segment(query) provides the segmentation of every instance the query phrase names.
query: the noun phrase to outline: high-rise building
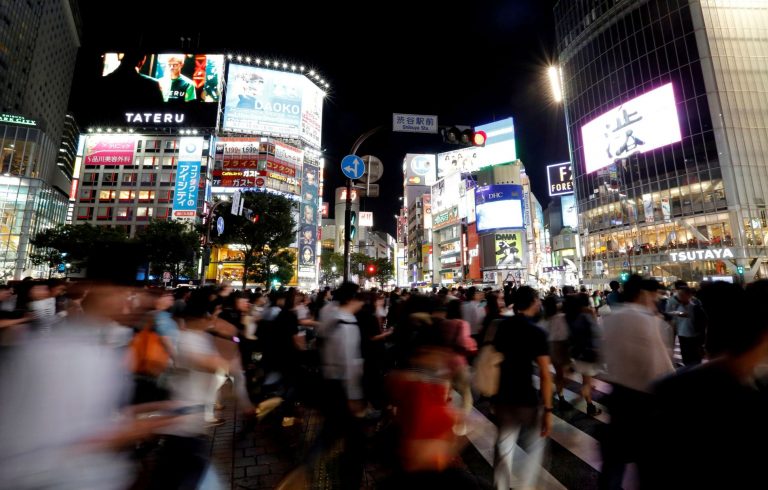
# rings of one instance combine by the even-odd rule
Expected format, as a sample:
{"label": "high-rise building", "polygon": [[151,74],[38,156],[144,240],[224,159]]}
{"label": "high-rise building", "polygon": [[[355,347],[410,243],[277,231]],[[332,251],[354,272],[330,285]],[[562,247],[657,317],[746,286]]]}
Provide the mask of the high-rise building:
{"label": "high-rise building", "polygon": [[0,276],[17,279],[27,275],[34,275],[33,267],[27,259],[30,249],[29,240],[37,232],[65,221],[71,176],[60,170],[57,162],[77,52],[80,42],[80,24],[77,2],[73,0],[31,0],[0,3],[0,175]]}
{"label": "high-rise building", "polygon": [[80,133],[79,127],[72,114],[68,113],[66,116],[64,130],[63,130],[59,152],[57,156],[57,166],[66,176],[70,180],[72,179]]}
{"label": "high-rise building", "polygon": [[714,278],[735,279],[743,266],[745,280],[768,276],[766,200],[768,196],[768,165],[765,160],[765,143],[768,139],[768,66],[756,60],[768,58],[768,4],[762,1],[680,0],[596,0],[576,2],[561,0],[554,9],[562,84],[578,206],[580,242],[585,284],[601,285],[619,276],[622,271],[638,272],[669,282],[678,279],[696,282]]}

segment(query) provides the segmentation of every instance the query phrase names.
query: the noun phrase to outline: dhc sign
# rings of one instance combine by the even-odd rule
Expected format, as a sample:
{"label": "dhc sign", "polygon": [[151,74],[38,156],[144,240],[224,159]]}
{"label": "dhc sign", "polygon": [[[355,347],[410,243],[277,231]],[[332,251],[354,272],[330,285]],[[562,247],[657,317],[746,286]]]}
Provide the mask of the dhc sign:
{"label": "dhc sign", "polygon": [[680,252],[676,252],[670,253],[670,258],[672,262],[689,262],[697,260],[709,260],[734,258],[732,251],[728,248],[724,248],[722,249],[711,249]]}

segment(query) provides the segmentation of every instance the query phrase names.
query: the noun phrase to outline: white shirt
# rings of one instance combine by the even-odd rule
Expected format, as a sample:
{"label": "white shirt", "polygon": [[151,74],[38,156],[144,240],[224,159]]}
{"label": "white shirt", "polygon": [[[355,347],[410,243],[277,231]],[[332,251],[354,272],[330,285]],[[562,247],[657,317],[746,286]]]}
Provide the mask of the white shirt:
{"label": "white shirt", "polygon": [[461,310],[462,318],[469,323],[473,335],[478,334],[482,328],[482,323],[486,313],[483,305],[478,301],[468,301],[461,305]]}
{"label": "white shirt", "polygon": [[331,380],[340,380],[344,383],[348,400],[358,400],[363,399],[362,379],[363,371],[363,360],[361,352],[361,339],[360,330],[354,315],[339,308],[334,302],[322,308],[320,315],[321,324],[317,333],[323,340],[320,354],[324,378]]}
{"label": "white shirt", "polygon": [[662,337],[664,320],[647,308],[635,303],[626,303],[620,307],[615,306],[611,315],[605,318],[603,329],[603,354],[607,369],[607,378],[613,382],[635,390],[649,392],[651,383],[663,376],[673,372],[673,366]]}

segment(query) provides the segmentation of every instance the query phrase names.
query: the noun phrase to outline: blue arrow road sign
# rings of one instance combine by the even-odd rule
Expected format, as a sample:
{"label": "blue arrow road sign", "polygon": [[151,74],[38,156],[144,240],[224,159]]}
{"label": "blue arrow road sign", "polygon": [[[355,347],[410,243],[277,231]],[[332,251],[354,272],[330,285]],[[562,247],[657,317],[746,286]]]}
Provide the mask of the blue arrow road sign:
{"label": "blue arrow road sign", "polygon": [[346,155],[341,162],[341,168],[344,175],[350,179],[357,179],[361,177],[365,171],[365,163],[361,157],[354,155]]}

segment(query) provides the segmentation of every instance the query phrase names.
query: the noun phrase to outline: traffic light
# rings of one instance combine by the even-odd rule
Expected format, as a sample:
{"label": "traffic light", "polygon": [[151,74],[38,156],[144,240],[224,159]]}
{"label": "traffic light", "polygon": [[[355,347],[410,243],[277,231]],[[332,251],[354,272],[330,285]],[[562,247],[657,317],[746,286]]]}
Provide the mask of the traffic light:
{"label": "traffic light", "polygon": [[624,282],[628,281],[628,280],[630,276],[630,272],[626,271],[622,271],[620,274],[620,282],[624,283]]}
{"label": "traffic light", "polygon": [[470,127],[466,126],[453,126],[442,130],[443,141],[446,143],[467,146],[475,146],[480,147],[485,146],[487,136],[484,131],[476,131]]}
{"label": "traffic light", "polygon": [[244,209],[243,211],[243,215],[247,220],[251,221],[255,224],[256,223],[258,223],[260,216],[252,210],[250,209]]}
{"label": "traffic light", "polygon": [[369,264],[371,265],[368,265],[367,270],[369,274],[370,275],[374,275],[376,272],[376,268],[373,264]]}
{"label": "traffic light", "polygon": [[349,240],[352,241],[355,239],[356,233],[356,225],[357,213],[354,211],[350,211],[350,221]]}
{"label": "traffic light", "polygon": [[744,267],[740,265],[736,267],[737,272],[739,275],[743,275],[744,273]]}

